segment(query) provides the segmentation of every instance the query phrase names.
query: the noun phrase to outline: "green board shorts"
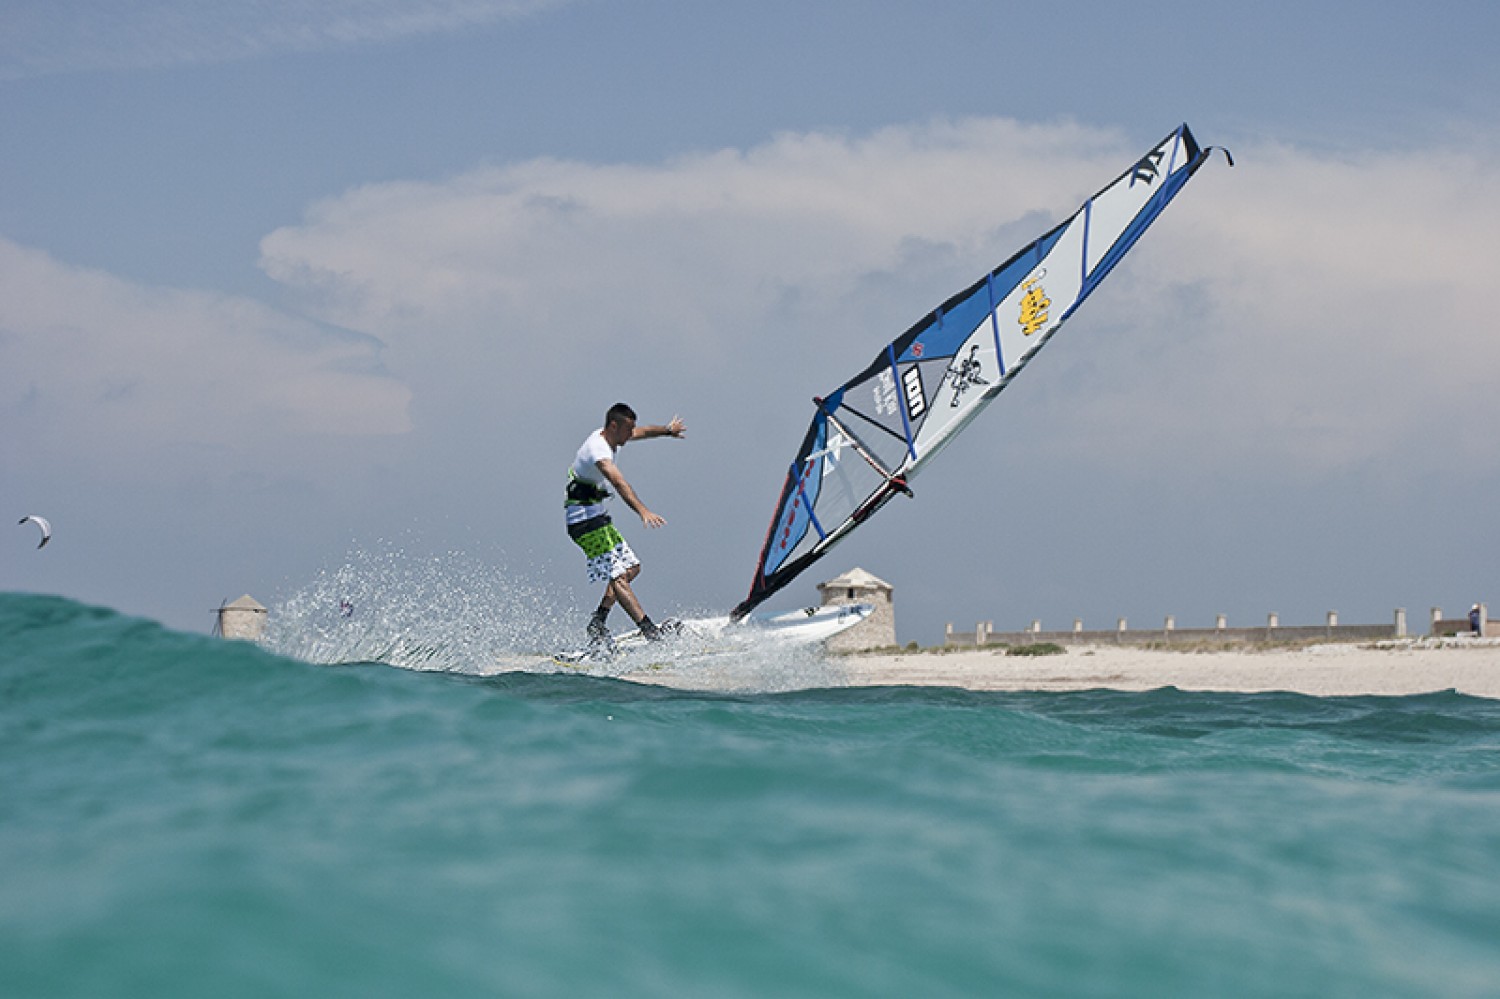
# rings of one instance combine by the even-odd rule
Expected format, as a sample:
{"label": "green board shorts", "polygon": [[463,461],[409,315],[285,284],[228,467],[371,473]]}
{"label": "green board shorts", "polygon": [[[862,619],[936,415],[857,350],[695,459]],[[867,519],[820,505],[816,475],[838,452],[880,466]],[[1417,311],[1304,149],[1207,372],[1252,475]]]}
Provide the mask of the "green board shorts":
{"label": "green board shorts", "polygon": [[606,514],[579,523],[568,525],[568,534],[583,551],[586,558],[590,582],[607,582],[624,575],[641,562]]}

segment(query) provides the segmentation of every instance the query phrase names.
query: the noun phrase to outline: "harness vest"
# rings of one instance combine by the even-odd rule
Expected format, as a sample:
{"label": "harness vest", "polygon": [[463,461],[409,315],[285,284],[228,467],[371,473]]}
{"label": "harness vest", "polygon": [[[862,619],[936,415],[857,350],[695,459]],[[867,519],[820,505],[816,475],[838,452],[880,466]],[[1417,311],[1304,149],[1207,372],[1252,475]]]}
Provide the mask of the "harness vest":
{"label": "harness vest", "polygon": [[570,466],[568,474],[565,505],[569,506],[590,505],[597,504],[611,497],[611,493],[603,486],[579,478]]}

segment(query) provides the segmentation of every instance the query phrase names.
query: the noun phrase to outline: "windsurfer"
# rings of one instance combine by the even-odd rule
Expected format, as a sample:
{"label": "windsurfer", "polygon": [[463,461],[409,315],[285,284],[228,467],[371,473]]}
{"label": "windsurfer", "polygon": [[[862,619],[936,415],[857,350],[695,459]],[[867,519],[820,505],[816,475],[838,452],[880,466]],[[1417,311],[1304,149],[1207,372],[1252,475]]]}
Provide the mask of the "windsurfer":
{"label": "windsurfer", "polygon": [[588,436],[578,451],[569,472],[565,510],[568,534],[583,549],[591,582],[606,582],[605,592],[586,629],[592,646],[609,649],[610,635],[606,620],[615,603],[619,603],[648,640],[659,640],[674,629],[675,621],[664,621],[659,627],[644,611],[631,586],[642,565],[606,512],[605,502],[610,496],[609,485],[638,516],[647,528],[663,527],[666,520],[646,507],[616,466],[615,453],[629,441],[661,437],[683,438],[686,427],[677,415],[666,425],[638,426],[636,413],[625,403],[617,403],[608,410],[604,426]]}

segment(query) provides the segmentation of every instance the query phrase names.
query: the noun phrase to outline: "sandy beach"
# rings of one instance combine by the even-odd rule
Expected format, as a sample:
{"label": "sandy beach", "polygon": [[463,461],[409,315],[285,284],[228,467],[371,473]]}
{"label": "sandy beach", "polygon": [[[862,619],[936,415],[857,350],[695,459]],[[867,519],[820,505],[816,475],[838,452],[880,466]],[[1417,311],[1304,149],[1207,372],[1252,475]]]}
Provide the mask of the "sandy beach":
{"label": "sandy beach", "polygon": [[1449,690],[1489,698],[1500,698],[1500,639],[1417,639],[1366,644],[1324,644],[1293,648],[1247,648],[1243,650],[1179,651],[1107,646],[1077,646],[1055,655],[1016,656],[1000,651],[939,651],[850,656],[840,660],[851,685],[922,685],[959,687],[974,690],[1073,690],[1088,689],[1147,690],[1170,686],[1185,690],[1252,692],[1288,691],[1321,696],[1413,694]]}

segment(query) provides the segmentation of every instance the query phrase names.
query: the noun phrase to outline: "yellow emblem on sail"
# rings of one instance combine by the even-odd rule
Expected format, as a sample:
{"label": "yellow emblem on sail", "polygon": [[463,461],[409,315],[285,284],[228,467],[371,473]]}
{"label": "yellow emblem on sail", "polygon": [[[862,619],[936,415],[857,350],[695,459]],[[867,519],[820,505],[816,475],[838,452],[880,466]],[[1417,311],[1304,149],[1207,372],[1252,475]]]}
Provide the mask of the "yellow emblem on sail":
{"label": "yellow emblem on sail", "polygon": [[1023,335],[1031,335],[1048,323],[1051,301],[1038,283],[1043,275],[1039,275],[1021,285],[1024,292],[1020,302],[1020,310],[1018,321],[1022,328]]}

